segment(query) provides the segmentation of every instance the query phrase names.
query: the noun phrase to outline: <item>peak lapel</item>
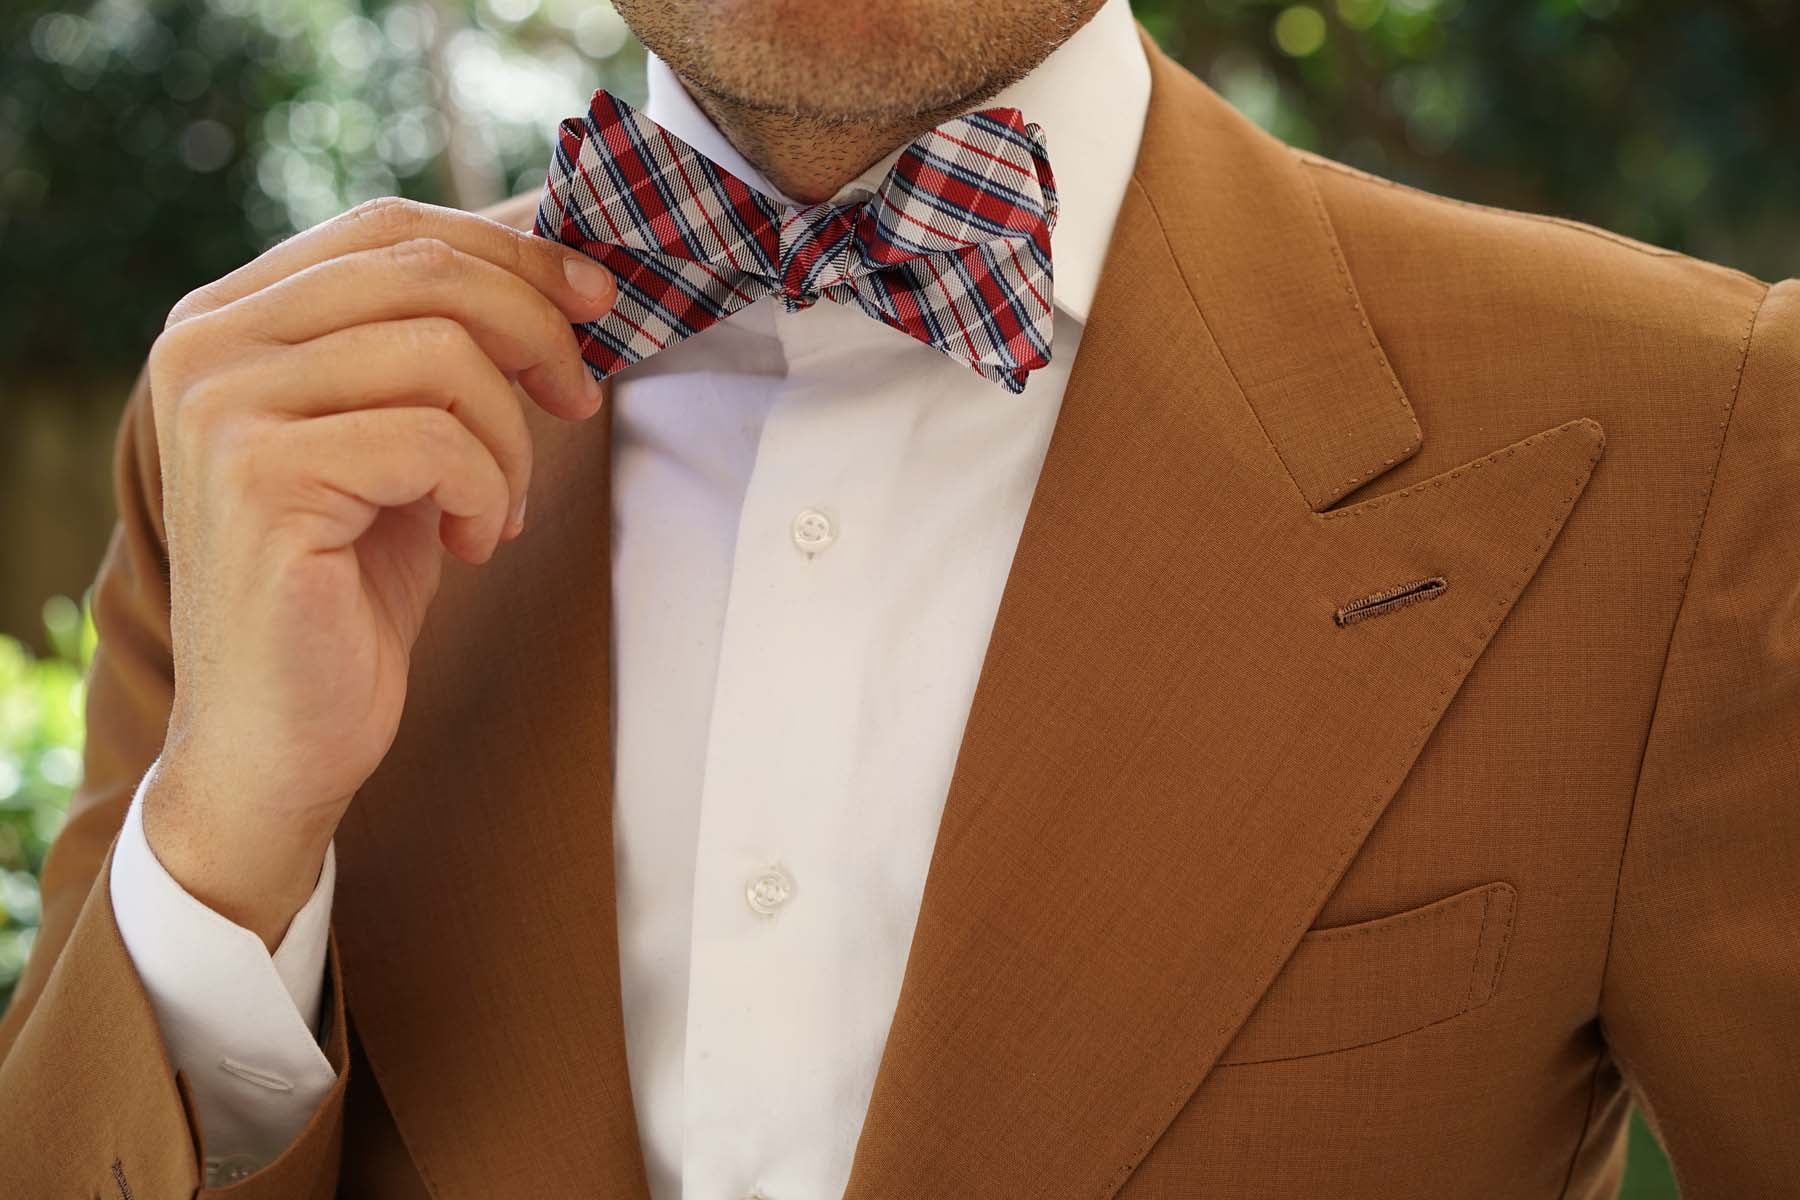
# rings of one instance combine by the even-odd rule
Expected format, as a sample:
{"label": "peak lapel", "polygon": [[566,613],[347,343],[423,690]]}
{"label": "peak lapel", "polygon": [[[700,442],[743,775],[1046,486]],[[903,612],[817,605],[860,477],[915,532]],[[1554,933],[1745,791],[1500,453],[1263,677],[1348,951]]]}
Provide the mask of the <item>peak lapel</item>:
{"label": "peak lapel", "polygon": [[[1574,420],[1403,490],[1336,510],[1330,504],[1418,449],[1419,426],[1367,325],[1327,225],[1288,155],[1152,50],[1155,83],[1144,145],[997,617],[940,828],[907,970],[846,1194],[849,1198],[1111,1196],[1193,1092],[1293,950],[1562,527],[1602,449],[1598,425]],[[1447,583],[1431,600],[1342,626],[1333,613],[1358,598],[1431,576]]]}
{"label": "peak lapel", "polygon": [[351,1021],[413,1161],[439,1200],[531,1195],[643,1198],[647,1191],[628,1081],[620,1002],[612,837],[610,401],[592,423],[564,424],[527,407],[537,446],[532,527],[481,572],[451,563],[415,655],[405,716],[394,749],[359,795],[338,835],[336,923]]}

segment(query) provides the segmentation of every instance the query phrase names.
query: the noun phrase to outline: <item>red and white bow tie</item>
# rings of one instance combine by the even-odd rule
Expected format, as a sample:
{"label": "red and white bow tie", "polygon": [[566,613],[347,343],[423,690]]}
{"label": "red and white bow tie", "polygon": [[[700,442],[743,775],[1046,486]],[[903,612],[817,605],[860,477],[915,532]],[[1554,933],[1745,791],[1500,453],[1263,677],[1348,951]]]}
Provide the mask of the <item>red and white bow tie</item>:
{"label": "red and white bow tie", "polygon": [[948,120],[909,144],[874,196],[864,203],[786,206],[757,191],[604,89],[595,93],[587,116],[563,121],[534,231],[591,255],[615,273],[619,295],[610,314],[577,327],[583,358],[601,379],[764,298],[777,295],[790,313],[811,306],[819,297],[849,305],[941,351],[1015,393],[1023,390],[1027,373],[1048,363],[1053,322],[1050,234],[1057,216],[1057,197],[1041,130],[1011,108],[991,108]]}

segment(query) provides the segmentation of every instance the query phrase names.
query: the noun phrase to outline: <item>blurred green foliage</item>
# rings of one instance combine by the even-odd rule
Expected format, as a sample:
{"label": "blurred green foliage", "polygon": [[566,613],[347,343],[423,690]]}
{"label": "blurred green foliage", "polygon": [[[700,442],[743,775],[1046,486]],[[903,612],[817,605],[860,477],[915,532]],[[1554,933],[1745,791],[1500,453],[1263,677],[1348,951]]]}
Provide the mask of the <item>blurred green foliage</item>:
{"label": "blurred green foliage", "polygon": [[39,659],[12,638],[0,637],[0,1009],[4,1008],[29,952],[40,914],[38,878],[45,853],[62,822],[70,794],[80,780],[83,737],[83,678],[95,645],[94,627],[83,611],[67,598],[56,597],[44,606],[44,623],[54,654]]}
{"label": "blurred green foliage", "polygon": [[135,369],[173,302],[194,286],[225,274],[286,234],[328,218],[366,197],[397,193],[431,201],[484,203],[541,182],[556,118],[579,110],[602,82],[631,96],[641,75],[641,53],[606,0],[91,0],[14,0],[0,10],[0,279],[30,282],[0,291],[0,361],[42,371],[75,364]]}
{"label": "blurred green foliage", "polygon": [[1137,0],[1133,8],[1162,45],[1248,114],[1287,140],[1402,182],[1470,200],[1572,217],[1773,279],[1800,272],[1800,0],[1320,0],[1300,4],[1253,0]]}

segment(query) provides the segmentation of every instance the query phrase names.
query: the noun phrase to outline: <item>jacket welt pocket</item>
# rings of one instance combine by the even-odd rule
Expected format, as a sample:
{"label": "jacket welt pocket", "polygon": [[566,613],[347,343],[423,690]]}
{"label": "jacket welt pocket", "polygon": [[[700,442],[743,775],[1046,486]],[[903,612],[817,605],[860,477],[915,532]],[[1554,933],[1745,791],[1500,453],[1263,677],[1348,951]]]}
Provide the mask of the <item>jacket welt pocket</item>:
{"label": "jacket welt pocket", "polygon": [[1352,925],[1309,931],[1221,1058],[1220,1066],[1276,1061],[1345,1050],[1393,1038],[1460,1015],[1486,1003],[1497,989],[1513,924],[1516,893],[1512,885],[1496,881],[1411,910]]}

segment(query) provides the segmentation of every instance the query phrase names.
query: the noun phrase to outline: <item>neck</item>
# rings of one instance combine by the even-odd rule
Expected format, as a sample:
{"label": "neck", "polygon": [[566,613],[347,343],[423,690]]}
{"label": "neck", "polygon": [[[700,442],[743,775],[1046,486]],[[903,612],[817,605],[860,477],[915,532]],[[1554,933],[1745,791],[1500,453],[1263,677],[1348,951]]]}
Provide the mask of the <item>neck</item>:
{"label": "neck", "polygon": [[[917,111],[874,111],[875,104],[839,105],[836,113],[783,105],[771,106],[709,85],[704,70],[681,70],[665,54],[662,59],[676,73],[684,91],[744,160],[785,196],[802,204],[821,204],[888,155],[944,121],[971,110],[1028,74],[1093,18],[1106,0],[1062,0],[1061,21],[1047,23],[1043,38],[1027,47],[1010,44],[1001,48],[1010,52],[977,57],[955,69],[911,80],[911,85],[888,87],[879,100],[890,103],[912,97],[933,96]],[[946,103],[942,100],[949,78],[966,85],[986,70],[988,75],[968,92]],[[615,0],[622,7],[636,8],[640,0]],[[848,118],[843,112],[860,108],[863,115]],[[654,48],[657,40],[644,38]]]}
{"label": "neck", "polygon": [[954,112],[954,105],[939,113],[922,114],[906,120],[863,124],[820,121],[792,113],[753,108],[685,81],[692,98],[734,147],[786,196],[806,204],[822,203],[896,148],[913,140]]}

